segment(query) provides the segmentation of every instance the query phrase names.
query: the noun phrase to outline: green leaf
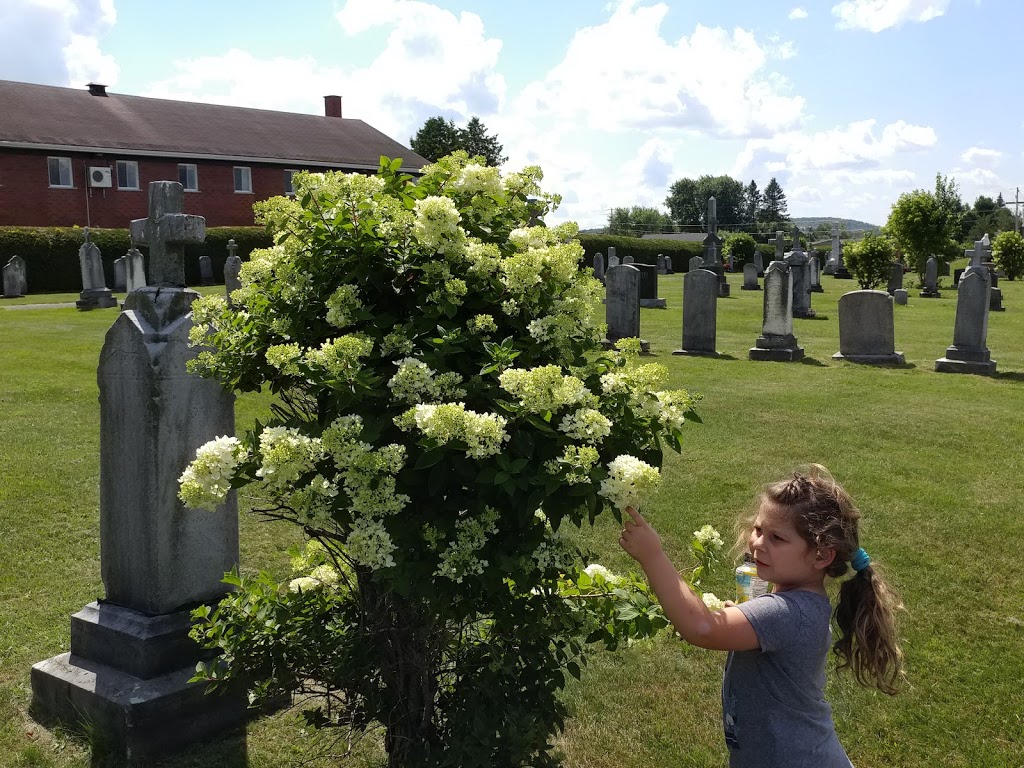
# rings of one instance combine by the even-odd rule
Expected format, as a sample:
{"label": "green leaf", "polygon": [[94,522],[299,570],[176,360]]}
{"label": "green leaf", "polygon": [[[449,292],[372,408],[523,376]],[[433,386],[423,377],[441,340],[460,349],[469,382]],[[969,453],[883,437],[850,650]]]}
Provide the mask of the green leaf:
{"label": "green leaf", "polygon": [[417,470],[429,468],[435,465],[445,457],[445,450],[441,448],[436,448],[427,451],[419,456],[412,469]]}

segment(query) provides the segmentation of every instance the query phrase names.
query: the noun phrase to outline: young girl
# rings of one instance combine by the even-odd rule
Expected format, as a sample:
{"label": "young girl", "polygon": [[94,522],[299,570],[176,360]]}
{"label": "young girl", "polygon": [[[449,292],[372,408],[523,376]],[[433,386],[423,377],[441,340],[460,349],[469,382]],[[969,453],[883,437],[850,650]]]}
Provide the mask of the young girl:
{"label": "young girl", "polygon": [[[742,525],[759,577],[774,584],[774,592],[713,613],[681,579],[662,549],[659,535],[632,507],[618,543],[641,565],[666,614],[684,640],[707,649],[729,651],[722,688],[723,724],[732,768],[850,768],[850,762],[838,740],[829,706],[824,699],[826,657],[830,646],[843,667],[851,668],[857,681],[894,695],[903,676],[902,654],[896,642],[895,621],[898,600],[879,575],[859,541],[858,522],[860,515],[849,496],[821,465],[816,465],[763,488],[756,515]],[[839,577],[852,570],[854,576],[843,583],[834,615],[840,638],[833,644],[830,620],[833,611],[824,585],[825,576]]]}

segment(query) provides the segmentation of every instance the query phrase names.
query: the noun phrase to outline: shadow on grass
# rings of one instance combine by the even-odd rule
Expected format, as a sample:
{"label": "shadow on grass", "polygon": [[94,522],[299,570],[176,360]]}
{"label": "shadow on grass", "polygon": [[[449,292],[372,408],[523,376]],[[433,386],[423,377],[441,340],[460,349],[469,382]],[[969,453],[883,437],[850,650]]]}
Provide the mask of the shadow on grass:
{"label": "shadow on grass", "polygon": [[798,362],[803,365],[818,367],[828,367],[826,363],[824,363],[817,359],[810,357],[802,357]]}
{"label": "shadow on grass", "polygon": [[1001,372],[997,371],[992,377],[993,378],[1001,380],[1015,381],[1024,382],[1024,372],[1014,371]]}
{"label": "shadow on grass", "polygon": [[828,320],[831,318],[827,315],[817,314],[812,317],[794,317],[794,320]]}

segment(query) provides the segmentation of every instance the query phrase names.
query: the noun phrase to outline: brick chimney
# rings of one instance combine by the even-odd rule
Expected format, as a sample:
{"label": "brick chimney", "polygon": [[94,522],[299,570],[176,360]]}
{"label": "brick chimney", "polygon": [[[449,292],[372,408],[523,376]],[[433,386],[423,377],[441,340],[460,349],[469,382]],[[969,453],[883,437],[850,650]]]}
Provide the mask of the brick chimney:
{"label": "brick chimney", "polygon": [[337,95],[328,95],[324,97],[325,105],[325,116],[329,117],[340,118],[342,117],[342,97]]}
{"label": "brick chimney", "polygon": [[87,86],[89,93],[94,96],[107,97],[106,89],[106,85],[93,82],[89,82]]}

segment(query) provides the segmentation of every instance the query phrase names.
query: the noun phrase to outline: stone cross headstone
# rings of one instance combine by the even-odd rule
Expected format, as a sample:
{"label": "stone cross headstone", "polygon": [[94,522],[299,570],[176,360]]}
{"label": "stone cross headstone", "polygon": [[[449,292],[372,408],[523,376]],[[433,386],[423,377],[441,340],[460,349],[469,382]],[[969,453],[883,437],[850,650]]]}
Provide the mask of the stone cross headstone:
{"label": "stone cross headstone", "polygon": [[776,231],[776,237],[768,241],[770,245],[774,245],[775,249],[775,261],[784,261],[786,249],[785,250],[786,243],[784,231]]}
{"label": "stone cross headstone", "polygon": [[926,261],[925,280],[923,290],[919,292],[920,297],[929,298],[941,296],[937,286],[938,276],[938,259],[933,255]]}
{"label": "stone cross headstone", "polygon": [[718,223],[716,209],[716,201],[715,197],[709,197],[707,204],[707,224],[708,232],[703,241],[704,250],[702,268],[714,271],[719,278],[719,297],[726,297],[730,295],[730,288],[725,276],[725,271],[721,259],[722,239],[718,234]]}
{"label": "stone cross headstone", "polygon": [[837,224],[833,224],[831,228],[831,250],[824,267],[823,273],[827,275],[834,275],[839,261],[839,228]]}
{"label": "stone cross headstone", "polygon": [[144,255],[137,249],[133,247],[127,251],[125,258],[126,268],[126,292],[131,292],[147,285],[145,271]]}
{"label": "stone cross headstone", "polygon": [[843,246],[839,234],[839,229],[838,225],[833,225],[832,236],[832,253],[830,260],[834,259],[835,265],[834,270],[832,273],[836,279],[852,279],[852,275],[845,265],[843,254]]}
{"label": "stone cross headstone", "polygon": [[114,286],[113,291],[124,292],[126,289],[127,280],[126,269],[126,258],[123,256],[113,261],[113,268],[114,276],[113,280]]}
{"label": "stone cross headstone", "polygon": [[744,275],[744,281],[742,286],[742,290],[753,290],[758,291],[762,289],[758,281],[758,278],[756,266],[752,263],[748,263],[744,265],[743,273]]}
{"label": "stone cross headstone", "polygon": [[[237,253],[238,246],[233,239],[229,239],[227,246],[229,254],[225,262],[224,272],[225,278],[225,286],[228,302],[231,305],[231,294],[236,290],[241,288],[240,276],[241,264],[241,260]],[[603,283],[604,277],[603,255],[601,261],[601,273],[600,278]],[[598,253],[595,257],[595,271],[596,269],[596,258],[602,254]]]}
{"label": "stone cross headstone", "polygon": [[24,258],[14,254],[3,268],[3,297],[8,298],[17,298],[27,295],[27,272]]}
{"label": "stone cross headstone", "polygon": [[640,337],[640,304],[639,300],[640,272],[634,265],[620,265],[608,269],[606,273],[606,310],[607,340],[613,344],[623,338]]}
{"label": "stone cross headstone", "polygon": [[226,591],[222,575],[238,565],[238,513],[234,491],[215,512],[186,508],[178,498],[178,479],[201,445],[221,435],[235,435],[233,396],[216,381],[188,373],[186,363],[201,351],[190,346],[191,304],[200,295],[175,283],[182,270],[181,249],[186,239],[203,239],[206,225],[201,217],[180,218],[184,192],[177,182],[153,182],[150,186],[150,215],[144,236],[150,247],[150,273],[160,284],[134,290],[126,298],[125,307],[106,334],[98,369],[100,416],[100,566],[106,596],[72,616],[70,651],[32,666],[33,710],[43,718],[81,727],[86,722],[120,760],[147,766],[158,756],[241,723],[247,706],[243,690],[224,696],[206,696],[204,685],[189,683],[202,652],[188,636],[193,606],[219,601]]}
{"label": "stone cross headstone", "polygon": [[809,257],[810,291],[813,292],[823,292],[823,288],[821,284],[820,261],[817,255]]}
{"label": "stone cross headstone", "polygon": [[184,197],[181,185],[168,182],[152,182],[149,189],[149,216],[144,219],[133,220],[130,225],[131,242],[148,245],[150,253],[149,264],[149,286],[185,287],[184,257],[185,244],[203,242],[205,238],[205,218],[183,213]]}
{"label": "stone cross headstone", "polygon": [[214,281],[212,261],[209,255],[205,253],[199,256],[199,262],[201,285],[206,286],[214,285]]}
{"label": "stone cross headstone", "polygon": [[680,349],[673,351],[675,355],[717,356],[716,345],[716,322],[718,291],[718,276],[710,270],[698,269],[685,274],[683,280],[683,313],[682,344]]}
{"label": "stone cross headstone", "polygon": [[795,361],[804,358],[804,349],[799,346],[793,330],[792,300],[793,302],[792,271],[786,261],[772,261],[765,273],[764,287],[763,322],[762,333],[748,353],[749,359],[754,360],[785,361]]}
{"label": "stone cross headstone", "polygon": [[957,372],[989,375],[995,373],[996,361],[992,360],[987,345],[987,336],[991,281],[988,269],[982,263],[985,250],[982,241],[976,241],[974,251],[965,251],[965,255],[973,260],[959,281],[953,344],[947,348],[945,356],[936,360],[935,370],[939,372]]}
{"label": "stone cross headstone", "polygon": [[902,365],[905,361],[903,353],[895,351],[893,298],[883,291],[861,290],[844,294],[838,301],[840,344],[840,351],[833,355],[834,359],[859,363],[889,365]]}
{"label": "stone cross headstone", "polygon": [[902,264],[898,262],[893,262],[890,266],[890,275],[888,280],[887,291],[890,296],[894,296],[897,289],[902,289],[903,285],[903,277],[904,273]]}
{"label": "stone cross headstone", "polygon": [[658,297],[658,278],[659,272],[657,266],[644,264],[632,264],[640,271],[639,300],[641,308],[665,308],[667,304],[666,299]]}
{"label": "stone cross headstone", "polygon": [[107,287],[103,269],[101,252],[97,246],[91,242],[89,228],[85,227],[83,231],[84,241],[79,250],[79,257],[83,288],[76,306],[79,310],[86,311],[98,308],[116,307],[116,301]]}
{"label": "stone cross headstone", "polygon": [[666,257],[662,253],[657,255],[656,263],[659,275],[663,275],[667,274],[667,270]]}
{"label": "stone cross headstone", "polygon": [[[604,253],[596,252],[593,258],[593,268],[595,278],[604,283],[605,269]],[[227,265],[225,265],[225,282],[227,282]],[[233,240],[229,242],[233,243]]]}
{"label": "stone cross headstone", "polygon": [[812,318],[817,315],[811,307],[811,299],[809,261],[801,246],[799,229],[795,228],[793,235],[793,250],[785,256],[785,261],[790,267],[793,294],[792,305],[792,316],[799,318]]}

